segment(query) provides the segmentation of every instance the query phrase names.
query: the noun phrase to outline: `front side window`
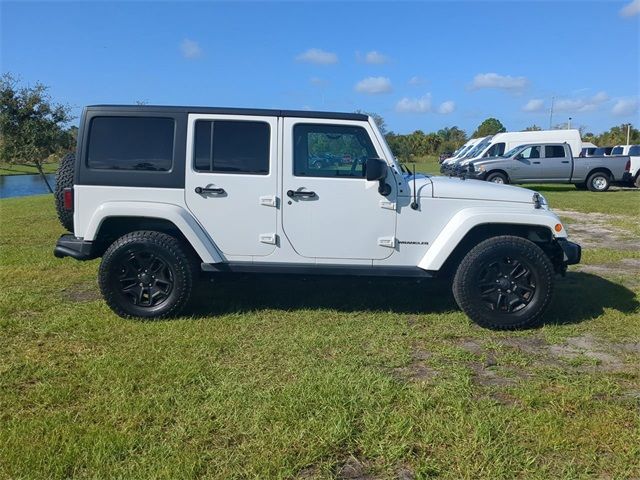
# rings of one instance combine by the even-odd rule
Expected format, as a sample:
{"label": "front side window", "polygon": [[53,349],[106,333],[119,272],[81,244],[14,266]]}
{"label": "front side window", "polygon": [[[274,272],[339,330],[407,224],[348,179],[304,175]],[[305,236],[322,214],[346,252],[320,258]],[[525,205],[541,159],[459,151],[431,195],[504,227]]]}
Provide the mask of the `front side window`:
{"label": "front side window", "polygon": [[172,118],[149,117],[96,117],[91,120],[88,143],[87,166],[92,169],[127,170],[170,171],[173,164],[175,122]]}
{"label": "front side window", "polygon": [[531,146],[533,147],[528,147],[523,150],[520,154],[521,158],[526,159],[539,159],[540,157],[540,146]]}
{"label": "front side window", "polygon": [[220,120],[208,121],[198,120],[195,124],[194,153],[194,170],[202,172],[267,175],[269,171],[270,149],[270,128],[269,123],[249,121],[226,121]]}
{"label": "front side window", "polygon": [[503,155],[505,150],[505,144],[504,142],[500,142],[492,145],[485,154],[484,156],[486,157],[490,157],[499,156]]}
{"label": "front side window", "polygon": [[323,177],[354,177],[361,178],[365,175],[364,166],[367,159],[378,157],[368,134],[364,128],[345,125],[298,124],[294,128],[293,134],[294,148],[294,176]]}
{"label": "front side window", "polygon": [[563,146],[559,145],[555,145],[551,146],[545,146],[545,158],[564,158],[565,156],[565,151]]}
{"label": "front side window", "polygon": [[640,156],[640,145],[635,145],[630,148],[629,153],[630,156]]}

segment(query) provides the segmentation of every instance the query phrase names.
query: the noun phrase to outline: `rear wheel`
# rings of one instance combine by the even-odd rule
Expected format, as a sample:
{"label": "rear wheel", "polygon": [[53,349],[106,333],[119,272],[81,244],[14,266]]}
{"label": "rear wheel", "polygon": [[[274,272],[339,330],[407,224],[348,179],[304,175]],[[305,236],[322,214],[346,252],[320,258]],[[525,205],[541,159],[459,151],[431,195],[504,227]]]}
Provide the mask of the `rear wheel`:
{"label": "rear wheel", "polygon": [[610,185],[610,179],[609,175],[605,172],[595,172],[588,177],[587,182],[587,187],[590,191],[597,192],[603,192],[608,190]]}
{"label": "rear wheel", "polygon": [[508,183],[508,180],[505,174],[498,172],[495,172],[491,173],[487,176],[486,181],[499,184],[504,184]]}
{"label": "rear wheel", "polygon": [[509,236],[500,236],[485,240],[469,251],[458,267],[453,283],[453,294],[460,308],[475,322],[481,326],[494,329],[512,329],[532,327],[539,323],[551,299],[554,284],[553,273],[553,266],[545,253],[536,245],[530,241],[519,237]]}
{"label": "rear wheel", "polygon": [[99,272],[99,284],[106,303],[117,314],[123,317],[161,318],[178,314],[189,301],[197,274],[197,264],[192,256],[176,238],[164,233],[153,231],[136,231],[125,235],[114,242],[107,250],[102,259]]}

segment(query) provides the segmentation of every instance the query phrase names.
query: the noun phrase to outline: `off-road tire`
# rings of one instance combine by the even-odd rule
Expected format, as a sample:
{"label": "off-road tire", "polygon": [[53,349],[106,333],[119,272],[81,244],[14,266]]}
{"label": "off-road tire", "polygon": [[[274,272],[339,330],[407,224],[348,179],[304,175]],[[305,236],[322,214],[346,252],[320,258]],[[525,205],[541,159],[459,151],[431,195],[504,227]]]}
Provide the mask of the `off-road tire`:
{"label": "off-road tire", "polygon": [[[483,241],[469,251],[460,263],[453,281],[453,295],[458,305],[472,321],[483,327],[502,330],[509,330],[533,327],[540,323],[552,296],[554,284],[554,269],[552,263],[542,249],[532,242],[521,237],[509,236],[498,236]],[[529,279],[534,282],[535,287],[527,304],[515,312],[499,311],[488,305],[482,295],[481,284],[487,280],[481,276],[496,259],[516,261],[530,270]],[[507,295],[507,300],[515,295],[515,291]]]}
{"label": "off-road tire", "polygon": [[[100,289],[107,305],[118,315],[125,318],[140,318],[155,319],[175,316],[180,313],[190,300],[198,275],[198,261],[189,249],[173,236],[155,231],[134,231],[119,238],[108,248],[102,258],[98,276]],[[132,294],[123,293],[121,277],[128,275],[130,264],[128,260],[137,255],[154,257],[157,262],[164,262],[172,282],[171,288],[165,299],[155,305],[143,306],[136,304],[132,299]]]}
{"label": "off-road tire", "polygon": [[490,173],[487,177],[485,181],[499,184],[508,184],[508,179],[506,175],[502,173],[498,172],[494,172]]}
{"label": "off-road tire", "polygon": [[63,157],[59,164],[57,172],[54,193],[55,205],[58,217],[63,227],[69,232],[73,232],[74,228],[73,219],[73,212],[69,211],[64,208],[64,189],[73,187],[74,181],[75,160],[76,160],[75,154],[69,153]]}
{"label": "off-road tire", "polygon": [[610,186],[611,180],[609,176],[606,172],[599,171],[590,175],[587,180],[587,187],[590,191],[595,192],[603,192],[608,190]]}

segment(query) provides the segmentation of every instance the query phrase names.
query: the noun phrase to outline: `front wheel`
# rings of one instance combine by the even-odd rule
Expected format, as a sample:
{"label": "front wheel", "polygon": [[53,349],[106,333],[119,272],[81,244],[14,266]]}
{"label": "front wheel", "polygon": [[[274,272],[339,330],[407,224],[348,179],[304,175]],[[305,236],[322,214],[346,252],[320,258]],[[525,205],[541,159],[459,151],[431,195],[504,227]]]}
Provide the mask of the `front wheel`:
{"label": "front wheel", "polygon": [[504,184],[508,183],[508,180],[506,176],[502,173],[498,172],[493,172],[495,173],[491,173],[487,176],[486,181],[499,184]]}
{"label": "front wheel", "polygon": [[196,277],[196,262],[175,237],[157,231],[135,231],[121,237],[110,246],[103,256],[99,271],[99,285],[106,303],[115,313],[123,317],[160,318],[177,315],[189,301]]}
{"label": "front wheel", "polygon": [[509,236],[499,236],[485,240],[469,251],[460,264],[453,280],[453,294],[458,305],[473,321],[483,327],[507,330],[532,327],[539,323],[551,299],[554,283],[553,266],[545,253],[531,241],[519,237]]}

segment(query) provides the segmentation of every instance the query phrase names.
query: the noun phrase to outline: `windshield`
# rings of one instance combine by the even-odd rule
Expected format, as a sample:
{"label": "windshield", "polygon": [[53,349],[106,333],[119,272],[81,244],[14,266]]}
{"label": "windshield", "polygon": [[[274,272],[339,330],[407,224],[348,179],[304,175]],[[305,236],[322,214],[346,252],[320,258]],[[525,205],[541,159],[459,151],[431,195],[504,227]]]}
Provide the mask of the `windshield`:
{"label": "windshield", "polygon": [[463,157],[461,158],[473,158],[480,155],[485,148],[489,145],[491,139],[487,139],[482,141],[476,146],[472,149]]}
{"label": "windshield", "polygon": [[505,158],[510,158],[514,156],[526,146],[524,145],[520,145],[516,147],[515,147],[509,151],[500,156],[502,157]]}

